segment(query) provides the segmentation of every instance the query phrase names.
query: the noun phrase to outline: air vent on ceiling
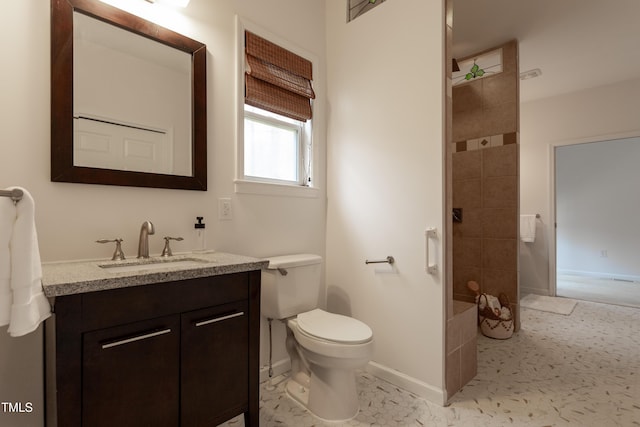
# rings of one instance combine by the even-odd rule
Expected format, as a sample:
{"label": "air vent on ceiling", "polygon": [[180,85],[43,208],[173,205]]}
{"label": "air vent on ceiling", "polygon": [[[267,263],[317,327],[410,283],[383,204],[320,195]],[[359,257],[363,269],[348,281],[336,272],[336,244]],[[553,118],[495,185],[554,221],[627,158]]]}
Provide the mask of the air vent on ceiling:
{"label": "air vent on ceiling", "polygon": [[520,73],[520,80],[526,80],[538,77],[543,73],[540,69],[536,68],[531,70]]}

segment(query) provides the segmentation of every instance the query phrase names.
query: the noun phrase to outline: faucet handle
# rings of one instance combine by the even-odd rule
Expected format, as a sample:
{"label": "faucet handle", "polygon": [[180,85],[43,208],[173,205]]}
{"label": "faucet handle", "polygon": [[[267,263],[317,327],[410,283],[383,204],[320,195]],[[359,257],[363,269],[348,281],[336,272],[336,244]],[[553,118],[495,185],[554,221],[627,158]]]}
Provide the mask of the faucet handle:
{"label": "faucet handle", "polygon": [[168,257],[173,255],[170,246],[170,240],[180,241],[185,240],[181,237],[172,237],[166,236],[164,237],[165,243],[165,245],[161,255],[163,257]]}
{"label": "faucet handle", "polygon": [[118,239],[107,240],[109,239],[101,239],[96,241],[96,243],[101,243],[101,244],[114,242],[116,243],[116,247],[113,255],[112,258],[113,261],[125,260],[125,256],[123,252],[121,246],[121,242],[124,240],[120,238],[116,238]]}

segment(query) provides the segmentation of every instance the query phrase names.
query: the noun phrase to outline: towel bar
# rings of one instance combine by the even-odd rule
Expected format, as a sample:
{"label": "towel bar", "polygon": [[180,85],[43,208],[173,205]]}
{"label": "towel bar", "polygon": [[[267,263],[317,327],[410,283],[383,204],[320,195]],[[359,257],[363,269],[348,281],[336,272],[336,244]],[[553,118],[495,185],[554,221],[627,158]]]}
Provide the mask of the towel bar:
{"label": "towel bar", "polygon": [[394,264],[395,260],[393,256],[387,256],[385,260],[381,260],[373,261],[365,260],[365,264],[372,264],[383,263]]}

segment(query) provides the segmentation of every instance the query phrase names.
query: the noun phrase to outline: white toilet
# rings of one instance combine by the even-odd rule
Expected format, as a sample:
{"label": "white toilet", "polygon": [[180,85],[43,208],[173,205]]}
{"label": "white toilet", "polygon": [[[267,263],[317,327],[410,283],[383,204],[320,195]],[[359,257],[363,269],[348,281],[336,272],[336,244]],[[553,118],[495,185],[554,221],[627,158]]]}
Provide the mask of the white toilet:
{"label": "white toilet", "polygon": [[286,348],[291,360],[291,376],[286,387],[288,394],[320,419],[331,421],[346,421],[356,416],[359,409],[358,396],[356,388],[355,370],[364,367],[371,358],[373,349],[373,331],[364,323],[351,317],[329,313],[318,308],[321,297],[321,256],[307,254],[299,254],[268,258],[270,264],[262,272],[261,313],[268,318],[286,321],[287,327]]}

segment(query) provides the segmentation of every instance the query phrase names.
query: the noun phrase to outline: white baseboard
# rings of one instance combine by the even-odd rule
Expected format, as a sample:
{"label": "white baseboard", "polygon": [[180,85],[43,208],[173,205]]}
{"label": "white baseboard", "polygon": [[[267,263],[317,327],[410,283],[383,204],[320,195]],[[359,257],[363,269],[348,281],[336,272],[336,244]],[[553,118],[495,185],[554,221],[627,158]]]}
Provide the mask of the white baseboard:
{"label": "white baseboard", "polygon": [[572,270],[558,269],[557,272],[558,275],[573,275],[594,278],[627,281],[636,282],[640,282],[640,276],[634,275],[629,275],[610,273],[600,272],[596,272],[577,270]]}
{"label": "white baseboard", "polygon": [[[291,368],[290,360],[287,358],[274,362],[272,366],[273,370],[273,376],[275,377],[283,374],[289,371]],[[262,366],[260,369],[260,381],[261,383],[265,381],[269,380],[269,366]]]}
{"label": "white baseboard", "polygon": [[533,294],[545,296],[551,296],[551,292],[547,289],[537,288],[521,287],[520,290],[520,295],[521,297],[528,294]]}
{"label": "white baseboard", "polygon": [[[410,392],[428,401],[438,405],[445,406],[446,400],[444,390],[428,384],[395,370],[372,361],[371,360],[365,368],[365,370],[373,375],[390,383],[402,389]],[[273,363],[273,376],[282,375],[290,370],[290,363],[289,359],[284,359]],[[263,366],[260,370],[260,383],[269,380],[268,371],[268,366]]]}
{"label": "white baseboard", "polygon": [[395,370],[387,367],[375,362],[370,361],[365,370],[373,375],[414,394],[428,401],[441,406],[446,406],[446,396],[444,390],[426,383]]}

